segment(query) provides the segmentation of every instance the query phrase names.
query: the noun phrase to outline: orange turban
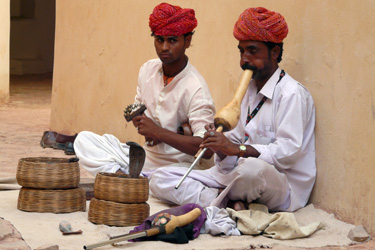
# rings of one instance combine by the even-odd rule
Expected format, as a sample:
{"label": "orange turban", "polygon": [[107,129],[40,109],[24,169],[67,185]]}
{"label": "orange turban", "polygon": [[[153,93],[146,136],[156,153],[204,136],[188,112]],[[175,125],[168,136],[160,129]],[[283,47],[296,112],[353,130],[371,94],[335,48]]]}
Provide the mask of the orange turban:
{"label": "orange turban", "polygon": [[178,6],[174,6],[166,3],[162,3],[155,7],[152,13],[149,18],[149,25],[152,31],[155,35],[164,36],[178,36],[183,35],[192,31],[197,27],[197,20],[195,17],[195,11],[192,9],[183,9]]}
{"label": "orange turban", "polygon": [[233,33],[234,37],[238,40],[249,40],[269,42],[277,43],[281,43],[288,33],[288,27],[286,21],[282,15],[276,12],[270,11],[262,7],[256,8],[249,8],[244,11],[240,16],[234,27]]}

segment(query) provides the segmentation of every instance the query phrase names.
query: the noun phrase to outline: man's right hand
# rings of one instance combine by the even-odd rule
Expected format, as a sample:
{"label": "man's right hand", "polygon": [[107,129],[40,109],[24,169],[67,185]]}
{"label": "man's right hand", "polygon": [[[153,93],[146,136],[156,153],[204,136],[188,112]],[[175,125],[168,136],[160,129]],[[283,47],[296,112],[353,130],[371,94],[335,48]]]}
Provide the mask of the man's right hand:
{"label": "man's right hand", "polygon": [[138,134],[145,136],[146,140],[149,141],[159,141],[160,143],[160,139],[158,137],[159,131],[163,129],[156,124],[155,124],[153,120],[152,120],[144,114],[142,114],[142,115],[134,117],[132,120],[133,124],[136,128],[138,132]]}

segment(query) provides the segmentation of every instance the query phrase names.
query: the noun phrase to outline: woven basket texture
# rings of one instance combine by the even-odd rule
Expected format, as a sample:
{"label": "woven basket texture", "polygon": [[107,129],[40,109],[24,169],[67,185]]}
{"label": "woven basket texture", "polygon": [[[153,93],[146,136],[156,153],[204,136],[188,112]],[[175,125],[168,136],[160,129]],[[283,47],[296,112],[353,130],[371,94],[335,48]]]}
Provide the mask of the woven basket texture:
{"label": "woven basket texture", "polygon": [[27,158],[21,158],[18,163],[16,177],[18,184],[24,187],[43,189],[57,189],[74,188],[78,187],[80,179],[80,171],[79,167],[78,162],[69,162],[69,159],[65,158],[34,157]]}
{"label": "woven basket texture", "polygon": [[82,188],[78,188],[57,190],[36,189],[21,187],[19,194],[17,208],[20,210],[32,212],[38,212],[42,213],[46,212],[55,213],[67,213],[79,211],[86,211],[86,197],[85,192]]}
{"label": "woven basket texture", "polygon": [[103,224],[113,226],[133,226],[141,224],[148,216],[149,218],[150,208],[148,203],[128,204],[120,203],[92,198],[90,202],[89,210],[88,215],[88,220],[93,223],[98,224]]}
{"label": "woven basket texture", "polygon": [[101,200],[111,201],[115,202],[132,204],[137,203],[143,203],[147,201],[149,196],[149,188],[148,179],[141,176],[137,178],[130,178],[130,176],[125,174],[117,174],[105,173],[101,172],[96,175],[94,187],[94,197]]}

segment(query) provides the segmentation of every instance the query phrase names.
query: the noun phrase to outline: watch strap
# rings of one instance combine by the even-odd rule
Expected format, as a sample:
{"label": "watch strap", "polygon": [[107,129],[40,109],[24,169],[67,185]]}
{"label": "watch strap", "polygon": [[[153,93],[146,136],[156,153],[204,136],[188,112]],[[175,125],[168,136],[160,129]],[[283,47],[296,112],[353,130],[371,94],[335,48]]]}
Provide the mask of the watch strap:
{"label": "watch strap", "polygon": [[239,146],[240,152],[239,153],[239,157],[243,157],[246,152],[246,146],[242,144]]}

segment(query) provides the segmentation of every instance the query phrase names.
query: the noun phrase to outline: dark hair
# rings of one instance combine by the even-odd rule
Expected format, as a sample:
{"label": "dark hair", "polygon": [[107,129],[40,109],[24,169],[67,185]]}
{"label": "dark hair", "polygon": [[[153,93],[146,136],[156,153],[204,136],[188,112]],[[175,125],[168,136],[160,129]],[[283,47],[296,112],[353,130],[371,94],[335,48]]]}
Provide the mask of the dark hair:
{"label": "dark hair", "polygon": [[268,42],[264,42],[266,46],[267,46],[269,51],[271,51],[275,46],[279,46],[280,48],[280,53],[277,59],[277,62],[280,63],[282,59],[283,49],[283,43],[278,43]]}
{"label": "dark hair", "polygon": [[191,34],[192,36],[195,32],[196,31],[192,31],[190,32],[189,32],[185,34],[184,33],[184,38],[185,38],[189,35]]}
{"label": "dark hair", "polygon": [[[189,32],[183,35],[185,39],[188,35],[192,34],[190,35],[193,35],[195,32],[196,31],[193,31]],[[155,36],[155,35],[152,31],[151,36]]]}

